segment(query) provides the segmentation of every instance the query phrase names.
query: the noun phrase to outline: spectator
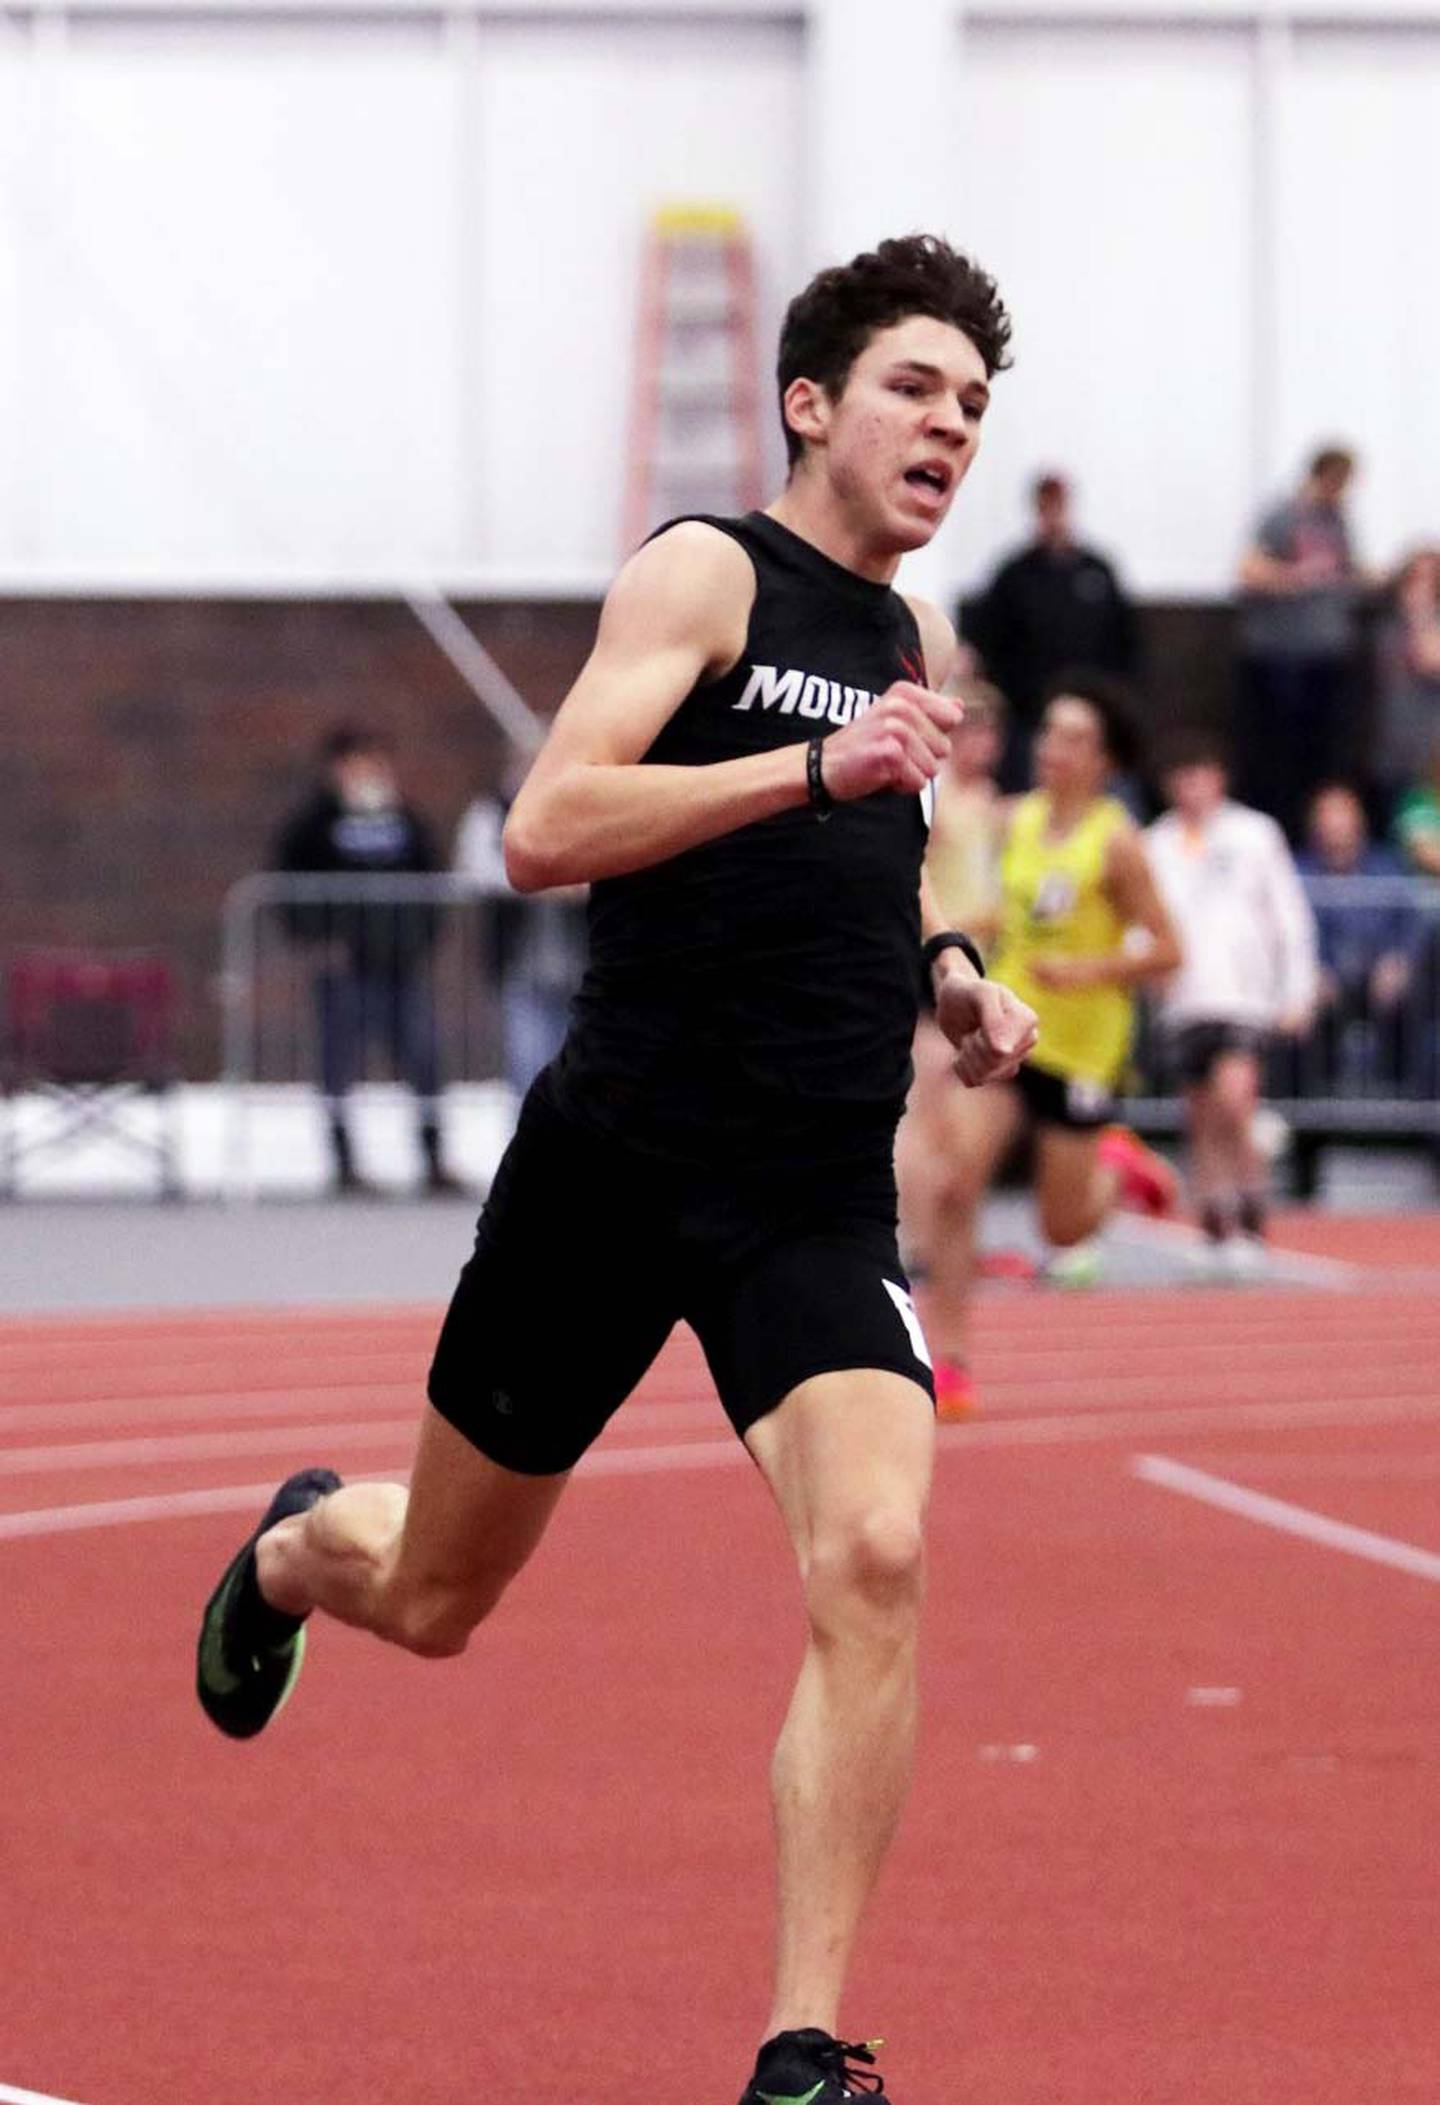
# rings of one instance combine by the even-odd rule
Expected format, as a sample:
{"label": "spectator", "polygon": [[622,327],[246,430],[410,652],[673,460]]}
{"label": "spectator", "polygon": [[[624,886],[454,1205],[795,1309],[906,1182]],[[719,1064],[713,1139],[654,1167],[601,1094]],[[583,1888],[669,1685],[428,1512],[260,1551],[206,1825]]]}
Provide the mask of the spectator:
{"label": "spectator", "polygon": [[[376,1035],[387,1045],[396,1071],[415,1094],[427,1191],[442,1195],[462,1188],[443,1166],[438,1119],[438,1058],[428,965],[435,937],[434,910],[423,905],[300,903],[284,910],[291,936],[315,948],[314,990],[335,1186],[346,1194],[369,1189],[356,1169],[345,1104],[361,1070],[366,1043]],[[429,830],[401,798],[390,747],[382,737],[359,726],[343,725],[330,732],[322,747],[322,779],[278,835],[274,867],[292,874],[392,875],[435,871],[437,865]]]}
{"label": "spectator", "polygon": [[1081,668],[1129,676],[1137,657],[1134,611],[1110,563],[1077,540],[1073,527],[1071,486],[1063,475],[1048,471],[1031,488],[1036,528],[1032,540],[1002,563],[983,594],[960,611],[963,634],[979,653],[987,676],[1005,693],[1010,707],[1010,725],[998,779],[1008,793],[1030,788],[1030,750],[1049,683],[1062,669]]}
{"label": "spectator", "polygon": [[1209,1249],[1227,1268],[1253,1257],[1264,1237],[1269,1169],[1255,1131],[1267,1042],[1275,1030],[1294,1036],[1307,1028],[1316,996],[1316,940],[1314,923],[1283,835],[1274,820],[1229,798],[1227,763],[1218,744],[1197,734],[1173,756],[1163,778],[1168,811],[1147,830],[1146,846],[1160,891],[1183,947],[1183,964],[1159,992],[1158,1009],[1163,1051],[1184,1093],[1191,1192]]}
{"label": "spectator", "polygon": [[1407,868],[1415,874],[1440,878],[1440,739],[1430,748],[1424,775],[1403,791],[1396,809],[1393,830]]}
{"label": "spectator", "polygon": [[1308,801],[1318,783],[1337,778],[1347,758],[1360,577],[1353,554],[1343,501],[1355,473],[1355,456],[1345,448],[1330,445],[1317,452],[1297,493],[1266,511],[1241,565],[1239,633],[1241,692],[1239,735],[1240,781],[1248,800],[1278,819],[1293,841]]}
{"label": "spectator", "polygon": [[1379,726],[1374,774],[1388,801],[1427,775],[1432,752],[1440,745],[1440,549],[1428,548],[1414,552],[1400,569],[1378,639]]}
{"label": "spectator", "polygon": [[502,1052],[506,1079],[518,1102],[558,1051],[568,1026],[571,1003],[583,975],[586,953],[586,886],[565,887],[522,898],[513,893],[505,870],[501,841],[504,822],[526,769],[518,758],[508,765],[501,791],[477,797],[463,814],[455,841],[454,872],[490,892],[494,900],[491,921],[491,959],[501,1008]]}
{"label": "spectator", "polygon": [[1306,878],[1391,880],[1390,894],[1378,899],[1317,897],[1320,965],[1320,1011],[1315,1046],[1325,1084],[1352,1088],[1382,1079],[1394,1085],[1404,1078],[1406,1042],[1411,1033],[1410,996],[1419,972],[1423,931],[1419,913],[1403,898],[1402,865],[1392,849],[1371,842],[1363,801],[1355,789],[1341,782],[1324,785],[1310,802],[1306,847],[1297,860]]}

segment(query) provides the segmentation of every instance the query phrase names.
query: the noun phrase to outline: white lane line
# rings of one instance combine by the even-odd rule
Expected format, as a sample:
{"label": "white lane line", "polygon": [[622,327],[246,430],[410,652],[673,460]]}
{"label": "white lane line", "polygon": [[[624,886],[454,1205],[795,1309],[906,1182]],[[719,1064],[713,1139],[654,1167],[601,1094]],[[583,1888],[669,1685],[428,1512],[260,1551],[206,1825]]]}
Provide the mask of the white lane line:
{"label": "white lane line", "polygon": [[263,1429],[140,1437],[128,1440],[88,1442],[0,1450],[0,1477],[143,1466],[190,1460],[227,1459],[247,1455],[296,1449],[381,1445],[391,1440],[413,1441],[418,1421],[414,1415],[402,1419],[366,1421],[345,1425],[289,1425]]}
{"label": "white lane line", "polygon": [[[0,1514],[0,1540],[73,1532],[175,1518],[264,1509],[277,1488],[273,1478],[263,1484],[177,1492]],[[696,1442],[637,1448],[609,1447],[587,1457],[576,1473],[583,1477],[722,1467],[740,1464],[753,1466],[748,1451],[736,1439],[713,1442]],[[407,1482],[408,1469],[359,1473],[347,1481]]]}
{"label": "white lane line", "polygon": [[1440,1554],[1327,1517],[1162,1456],[1143,1455],[1132,1458],[1131,1471],[1143,1480],[1255,1522],[1332,1549],[1435,1582],[1440,1582]]}
{"label": "white lane line", "polygon": [[73,2101],[64,2100],[51,2095],[0,2084],[0,2105],[73,2105]]}
{"label": "white lane line", "polygon": [[[121,1399],[29,1405],[0,1405],[0,1442],[15,1433],[117,1426],[123,1431],[138,1427],[143,1435],[167,1424],[189,1424],[198,1431],[211,1423],[227,1424],[229,1420],[293,1420],[297,1413],[304,1417],[333,1416],[363,1425],[377,1393],[372,1388],[362,1392],[309,1392],[227,1396],[222,1393],[190,1398]],[[627,1426],[678,1409],[700,1411],[701,1405],[630,1402],[624,1407]],[[393,1395],[413,1404],[412,1427],[417,1424],[424,1383],[418,1380],[394,1385]],[[383,1409],[393,1411],[392,1391],[386,1388],[381,1394]],[[707,1407],[712,1421],[719,1404]],[[1436,1350],[1440,1354],[1440,1337],[1437,1333]]]}
{"label": "white lane line", "polygon": [[[1033,1446],[1081,1446],[1117,1440],[1244,1429],[1262,1431],[1433,1422],[1438,1408],[1434,1390],[1395,1396],[1368,1403],[1354,1399],[1287,1404],[1226,1405],[1126,1411],[985,1422],[941,1429],[941,1455]],[[275,1489],[273,1479],[262,1484],[165,1493],[152,1496],[0,1513],[0,1541],[184,1517],[263,1509]],[[576,1474],[581,1478],[750,1465],[749,1453],[737,1440],[603,1446],[585,1459]],[[404,1481],[406,1471],[362,1472],[352,1481]]]}
{"label": "white lane line", "polygon": [[1440,1414],[1440,1399],[1433,1388],[1415,1392],[1390,1392],[1371,1398],[1349,1396],[1303,1401],[1232,1403],[1223,1399],[1204,1405],[1067,1412],[1042,1416],[982,1419],[979,1423],[947,1429],[941,1443],[958,1442],[969,1448],[1001,1448],[1034,1445],[1083,1445],[1124,1438],[1246,1430],[1322,1429],[1337,1424],[1353,1429],[1415,1423],[1430,1425]]}
{"label": "white lane line", "polygon": [[[1254,1275],[1244,1283],[1256,1287],[1293,1285],[1353,1288],[1376,1278],[1376,1268],[1348,1261],[1268,1246]],[[1188,1267],[1195,1256],[1205,1254],[1205,1239],[1200,1231],[1183,1223],[1140,1219],[1120,1212],[1109,1221],[1107,1232],[1111,1240],[1135,1250],[1168,1248],[1179,1254]],[[1200,1285],[1228,1284],[1194,1274],[1190,1273]]]}
{"label": "white lane line", "polygon": [[[1028,1406],[1057,1392],[1078,1407],[1150,1396],[1175,1382],[1177,1364],[1183,1363],[1190,1392],[1223,1372],[1225,1396],[1244,1403],[1274,1392],[1275,1376],[1261,1369],[1275,1362],[1299,1386],[1322,1373],[1333,1382],[1339,1350],[1344,1349],[1347,1381],[1360,1385],[1355,1401],[1365,1402],[1364,1387],[1384,1394],[1397,1377],[1395,1369],[1367,1361],[1368,1347],[1393,1348],[1396,1327],[1391,1322],[1371,1335],[1349,1330],[1330,1336],[1253,1341],[1233,1336],[1136,1343],[1126,1325],[1125,1373],[1096,1371],[1093,1341],[1068,1339],[1037,1349],[1019,1350],[1015,1340],[1002,1340],[994,1352],[1006,1362],[985,1380],[985,1402],[998,1413],[1014,1399]],[[167,1398],[0,1406],[0,1444],[12,1433],[63,1431],[95,1427],[138,1438],[157,1435],[160,1426],[187,1425],[197,1433],[231,1421],[345,1418],[356,1425],[384,1421],[396,1408],[389,1391],[360,1395],[318,1393]],[[719,1404],[704,1400],[706,1375],[697,1368],[687,1401],[677,1392],[670,1401],[629,1401],[619,1422],[627,1430],[716,1421]],[[1402,1377],[1440,1357],[1440,1328],[1432,1335],[1406,1335],[1410,1362]],[[405,1396],[415,1399],[418,1423],[420,1383],[403,1384]],[[1244,1362],[1251,1371],[1236,1376],[1235,1362]],[[386,1414],[373,1422],[366,1419],[371,1408]]]}

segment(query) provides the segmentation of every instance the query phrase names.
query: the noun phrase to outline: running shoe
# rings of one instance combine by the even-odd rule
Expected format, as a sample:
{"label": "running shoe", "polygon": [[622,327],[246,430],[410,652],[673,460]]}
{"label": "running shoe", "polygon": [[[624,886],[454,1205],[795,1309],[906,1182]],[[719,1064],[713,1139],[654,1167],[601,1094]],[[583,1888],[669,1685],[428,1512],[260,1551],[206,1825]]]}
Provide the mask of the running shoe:
{"label": "running shoe", "polygon": [[220,1731],[233,1738],[244,1739],[257,1735],[280,1710],[292,1690],[303,1661],[305,1641],[303,1618],[288,1617],[266,1605],[259,1591],[254,1550],[261,1535],[283,1519],[307,1511],[323,1497],[341,1487],[341,1479],[331,1470],[313,1467],[291,1476],[280,1487],[255,1530],[230,1562],[204,1611],[197,1650],[197,1693],[203,1709]]}
{"label": "running shoe", "polygon": [[1110,1126],[1103,1131],[1099,1144],[1099,1159],[1118,1174],[1120,1203],[1130,1209],[1156,1217],[1168,1216],[1176,1211],[1178,1199],[1178,1180],[1173,1169],[1158,1153],[1144,1144],[1133,1131],[1122,1126]]}
{"label": "running shoe", "polygon": [[1104,1268],[1103,1250],[1098,1239],[1092,1238],[1073,1245],[1052,1251],[1046,1259],[1043,1269],[1043,1278],[1048,1285],[1069,1290],[1087,1290],[1099,1284]]}
{"label": "running shoe", "polygon": [[1018,1248],[998,1248],[982,1254],[977,1265],[978,1274],[982,1279],[1030,1283],[1037,1279],[1040,1268],[1033,1256]]}
{"label": "running shoe", "polygon": [[740,2105],[844,2105],[844,2101],[870,2096],[889,2099],[881,2076],[874,2071],[875,2050],[883,2041],[847,2045],[816,2029],[783,2032],[760,2048],[755,2074],[740,2099]]}
{"label": "running shoe", "polygon": [[943,1423],[963,1422],[976,1414],[978,1407],[978,1398],[974,1379],[966,1363],[959,1358],[942,1355],[935,1360],[934,1381],[937,1419]]}

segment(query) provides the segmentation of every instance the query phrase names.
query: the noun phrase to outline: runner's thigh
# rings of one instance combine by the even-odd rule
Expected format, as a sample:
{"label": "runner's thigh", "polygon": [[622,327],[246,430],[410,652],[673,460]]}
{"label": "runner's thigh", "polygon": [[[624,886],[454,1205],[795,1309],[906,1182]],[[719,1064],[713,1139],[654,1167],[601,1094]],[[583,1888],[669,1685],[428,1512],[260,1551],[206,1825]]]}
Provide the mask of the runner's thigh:
{"label": "runner's thigh", "polygon": [[474,1253],[462,1272],[437,1344],[428,1390],[436,1411],[491,1461],[520,1474],[550,1475],[571,1469],[657,1356],[675,1320],[673,1253],[664,1179],[642,1157],[559,1116],[538,1090],[529,1095],[478,1224]]}

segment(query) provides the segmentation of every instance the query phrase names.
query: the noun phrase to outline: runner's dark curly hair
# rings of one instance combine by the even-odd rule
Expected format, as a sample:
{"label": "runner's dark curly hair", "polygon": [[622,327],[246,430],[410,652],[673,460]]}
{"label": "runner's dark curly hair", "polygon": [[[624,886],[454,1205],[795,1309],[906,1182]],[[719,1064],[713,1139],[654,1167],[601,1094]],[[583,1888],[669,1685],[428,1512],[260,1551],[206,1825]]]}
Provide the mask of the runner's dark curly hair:
{"label": "runner's dark curly hair", "polygon": [[953,325],[971,339],[991,376],[1008,365],[1011,323],[993,278],[938,236],[918,234],[883,241],[876,250],[820,272],[790,304],[781,331],[776,373],[788,456],[792,467],[802,454],[803,442],[784,419],[784,396],[791,383],[801,376],[820,384],[833,401],[842,394],[853,363],[876,333],[914,315],[925,315]]}
{"label": "runner's dark curly hair", "polygon": [[1138,722],[1134,690],[1123,679],[1089,667],[1074,667],[1056,673],[1046,682],[1042,695],[1042,710],[1060,698],[1078,700],[1089,706],[1099,725],[1103,751],[1114,769],[1125,773],[1138,768],[1144,757],[1143,737]]}

